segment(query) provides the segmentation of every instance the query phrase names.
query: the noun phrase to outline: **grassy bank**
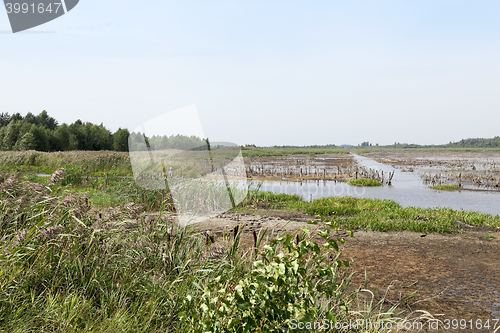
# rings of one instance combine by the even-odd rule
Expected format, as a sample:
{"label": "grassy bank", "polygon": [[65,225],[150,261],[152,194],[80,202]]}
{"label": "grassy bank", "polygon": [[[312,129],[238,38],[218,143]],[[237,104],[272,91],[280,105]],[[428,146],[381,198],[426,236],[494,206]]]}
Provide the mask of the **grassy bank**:
{"label": "grassy bank", "polygon": [[455,210],[448,208],[433,208],[403,207],[395,202],[390,200],[347,197],[333,197],[316,199],[311,202],[305,201],[298,195],[283,194],[267,192],[252,192],[243,209],[250,209],[254,207],[259,207],[261,202],[269,209],[275,209],[305,212],[312,215],[318,214],[326,217],[330,220],[352,229],[367,229],[377,231],[410,231],[428,233],[452,233],[461,231],[463,226],[455,221],[458,221],[472,225],[500,227],[500,216],[468,211]]}

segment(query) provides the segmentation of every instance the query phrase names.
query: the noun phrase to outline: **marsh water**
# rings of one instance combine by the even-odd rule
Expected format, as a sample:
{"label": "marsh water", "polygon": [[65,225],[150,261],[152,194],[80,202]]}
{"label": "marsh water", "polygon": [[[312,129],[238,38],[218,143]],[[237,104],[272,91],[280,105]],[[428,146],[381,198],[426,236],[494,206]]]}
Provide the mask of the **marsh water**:
{"label": "marsh water", "polygon": [[[395,170],[392,184],[378,187],[358,187],[349,185],[345,182],[333,181],[318,181],[296,182],[264,181],[260,187],[261,191],[270,191],[280,193],[298,194],[307,200],[332,196],[351,196],[365,198],[390,199],[404,206],[433,207],[446,207],[450,208],[477,211],[496,215],[500,213],[500,192],[496,191],[441,191],[430,189],[422,183],[417,174],[410,172],[404,172],[389,165],[380,163],[371,158],[352,154],[357,162],[367,168],[384,171],[384,175]],[[257,187],[257,182],[252,185]]]}

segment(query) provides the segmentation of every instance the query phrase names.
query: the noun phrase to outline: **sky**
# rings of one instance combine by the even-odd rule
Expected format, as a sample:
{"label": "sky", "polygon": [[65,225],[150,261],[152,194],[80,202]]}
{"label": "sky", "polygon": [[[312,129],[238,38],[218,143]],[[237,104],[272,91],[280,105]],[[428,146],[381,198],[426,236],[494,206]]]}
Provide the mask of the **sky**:
{"label": "sky", "polygon": [[12,34],[6,12],[0,10],[0,112],[39,113],[46,110],[61,123],[70,123],[78,119],[104,125],[114,132],[120,127],[132,129],[169,111],[195,105],[205,134],[212,140],[264,146],[276,145],[357,144],[365,141],[381,144],[403,143],[440,144],[472,137],[492,137],[500,135],[500,2],[496,1],[274,1],[178,1],[82,0],[73,10],[55,20],[21,33]]}

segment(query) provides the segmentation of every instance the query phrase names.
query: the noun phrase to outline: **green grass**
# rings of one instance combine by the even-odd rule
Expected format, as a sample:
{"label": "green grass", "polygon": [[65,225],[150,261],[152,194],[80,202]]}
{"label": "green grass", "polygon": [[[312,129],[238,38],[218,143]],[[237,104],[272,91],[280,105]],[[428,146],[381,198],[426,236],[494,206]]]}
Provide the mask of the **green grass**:
{"label": "green grass", "polygon": [[[176,327],[177,314],[182,308],[182,300],[188,290],[195,288],[194,282],[203,280],[204,276],[185,266],[190,256],[200,252],[203,243],[188,230],[180,230],[167,242],[167,224],[157,221],[151,229],[143,222],[125,230],[119,220],[104,228],[94,224],[95,218],[80,210],[82,202],[76,202],[74,206],[61,208],[40,197],[16,214],[15,207],[7,202],[0,218],[2,225],[0,249],[2,254],[0,262],[0,330],[7,332],[157,332]],[[1,197],[4,204],[7,195],[23,196],[15,189],[9,194],[2,190]],[[58,228],[59,232],[50,236],[44,236],[50,228]],[[186,275],[190,277],[186,282],[178,278]],[[55,200],[63,203],[64,196]],[[169,254],[165,261],[164,253]],[[201,262],[197,267],[202,268]]]}
{"label": "green grass", "polygon": [[[0,184],[0,332],[181,332],[207,331],[218,332],[254,332],[261,328],[280,327],[286,332],[289,319],[327,318],[342,321],[359,319],[354,294],[347,289],[351,276],[347,271],[350,262],[340,259],[337,242],[345,242],[338,235],[338,225],[327,221],[321,224],[321,235],[326,245],[318,244],[306,227],[292,234],[262,231],[258,236],[256,251],[240,247],[241,232],[219,236],[212,245],[204,235],[189,228],[180,228],[162,217],[165,206],[158,207],[160,215],[152,219],[139,216],[129,216],[125,210],[110,213],[94,211],[86,199],[87,193],[74,192],[59,186],[50,189],[38,184],[12,178]],[[280,200],[284,203],[302,203],[296,196],[275,195],[255,192],[255,199]],[[216,245],[224,246],[222,252],[212,252]],[[395,306],[387,317],[394,317]],[[221,329],[210,328],[215,322]]]}
{"label": "green grass", "polygon": [[256,147],[242,147],[241,150],[244,157],[274,156],[300,155],[311,155],[311,156],[323,154],[349,154],[348,150],[341,148],[276,148],[272,147],[268,148]]}
{"label": "green grass", "polygon": [[[149,211],[154,211],[159,209],[168,196],[168,190],[151,190],[145,189],[137,185],[133,178],[128,178],[109,177],[100,179],[84,179],[80,182],[69,184],[73,185],[66,190],[72,192],[87,193],[90,203],[97,208],[106,208],[120,206],[132,202],[144,205],[145,209]],[[67,184],[63,180],[62,185]]]}
{"label": "green grass", "polygon": [[379,181],[374,179],[367,178],[369,179],[362,178],[358,178],[360,179],[352,179],[348,181],[349,186],[350,185],[357,186],[380,186],[383,184]]}
{"label": "green grass", "polygon": [[430,186],[431,189],[440,190],[456,190],[461,188],[457,185],[453,185],[437,184],[438,185],[434,185]]}
{"label": "green grass", "polygon": [[369,153],[374,151],[378,151],[380,149],[368,148],[362,147],[364,148],[359,148],[351,147],[352,151],[357,154],[362,154]]}
{"label": "green grass", "polygon": [[487,240],[491,240],[496,238],[496,236],[495,235],[491,235],[489,231],[488,231],[487,235],[483,236],[482,238]]}
{"label": "green grass", "polygon": [[[475,225],[500,226],[499,217],[475,212],[466,212],[443,208],[429,209],[414,207],[403,207],[392,201],[371,199],[341,198],[337,197],[316,199],[311,202],[304,201],[300,196],[287,194],[257,191],[250,191],[246,200],[235,209],[244,210],[264,207],[270,209],[285,211],[301,211],[312,215],[321,214],[338,220],[343,224],[349,227],[375,230],[379,231],[402,230],[421,232],[433,232],[444,233],[457,232],[461,230],[455,222],[456,220]],[[123,178],[107,175],[101,179],[91,178],[81,178],[78,170],[68,170],[68,178],[55,186],[54,191],[58,188],[64,193],[86,193],[90,204],[97,209],[111,208],[124,205],[131,202],[142,206],[149,211],[156,211],[163,206],[173,212],[173,206],[167,191],[147,190],[138,186],[132,178]],[[28,178],[46,187],[48,180],[29,173]],[[362,178],[357,181],[368,181]]]}
{"label": "green grass", "polygon": [[132,175],[132,170],[128,152],[98,151],[84,151],[52,152],[52,153],[33,151],[0,151],[0,165],[9,168],[14,171],[48,173],[49,174],[53,172],[57,169],[63,167],[69,170],[77,170],[84,175],[90,176],[94,176],[106,174],[117,175]]}
{"label": "green grass", "polygon": [[267,208],[303,212],[313,215],[325,216],[348,228],[355,229],[362,229],[385,232],[390,231],[406,231],[433,233],[455,233],[464,230],[456,222],[457,220],[468,224],[500,227],[500,216],[470,211],[455,210],[448,208],[435,208],[403,207],[395,202],[390,200],[347,197],[333,197],[316,199],[311,202],[305,201],[298,196],[285,194],[277,194],[266,192],[251,192],[248,198],[239,209],[252,209],[259,206],[259,201],[265,201]]}
{"label": "green grass", "polygon": [[[38,173],[50,174],[60,168],[64,168],[68,171],[67,183],[79,186],[86,181],[80,181],[81,177],[99,177],[132,176],[132,168],[128,152],[103,151],[78,151],[56,152],[20,151],[0,151],[0,166],[2,173],[15,173],[20,172],[27,175],[32,175],[31,179],[36,182],[43,182],[32,177]],[[186,151],[180,154],[176,154],[165,166],[167,168],[172,167],[175,174],[192,177],[206,174],[206,170],[199,165],[206,161],[206,151]],[[275,148],[243,147],[241,150],[244,157],[269,156],[282,156],[303,154],[307,155],[328,154],[348,154],[349,152],[342,148]],[[240,152],[240,147],[230,147],[220,148],[214,147],[212,151],[215,159],[234,159]],[[149,155],[145,153],[145,158],[149,164]],[[193,161],[200,162],[193,165]],[[162,165],[156,166],[161,169]]]}
{"label": "green grass", "polygon": [[48,177],[42,177],[35,174],[28,174],[26,177],[27,180],[34,183],[47,184],[49,183],[50,178]]}
{"label": "green grass", "polygon": [[[287,311],[281,311],[285,305],[301,318],[332,318],[343,320],[354,317],[353,295],[347,292],[350,276],[347,272],[349,262],[339,259],[335,239],[338,228],[366,229],[382,231],[399,230],[446,233],[462,231],[456,220],[473,225],[500,226],[499,216],[441,208],[431,209],[403,207],[392,201],[386,200],[330,197],[307,202],[297,195],[252,191],[237,209],[244,210],[254,209],[264,203],[267,208],[301,212],[323,216],[322,231],[326,246],[314,242],[305,228],[293,234],[275,234],[264,231],[258,235],[258,251],[249,251],[238,243],[242,232],[236,235],[225,234],[216,239],[215,245],[207,244],[207,238],[191,229],[178,228],[163,215],[173,210],[167,192],[141,189],[132,178],[120,178],[122,161],[113,170],[113,156],[105,154],[101,161],[82,167],[71,161],[71,155],[33,157],[27,153],[8,161],[11,172],[23,171],[27,178],[0,182],[0,332],[153,332],[209,330],[205,325],[217,324],[235,333],[240,322],[286,327]],[[47,187],[49,179],[36,176],[37,170],[56,169],[64,158],[68,171],[68,177],[51,188]],[[136,214],[122,205],[130,202],[160,214],[151,218]],[[103,172],[108,167],[115,172],[104,173],[104,178],[82,178],[82,174]],[[213,246],[225,243],[222,256],[211,256]],[[79,164],[93,154],[80,158]],[[249,332],[257,331],[256,327],[250,326]]]}

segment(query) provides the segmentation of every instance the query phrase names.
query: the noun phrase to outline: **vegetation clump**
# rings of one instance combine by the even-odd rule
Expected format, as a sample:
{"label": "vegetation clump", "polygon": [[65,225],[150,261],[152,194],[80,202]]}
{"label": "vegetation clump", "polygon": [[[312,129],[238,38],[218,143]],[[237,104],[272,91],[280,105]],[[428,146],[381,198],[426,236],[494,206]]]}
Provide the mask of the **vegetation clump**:
{"label": "vegetation clump", "polygon": [[456,185],[455,185],[438,184],[430,186],[431,189],[440,190],[455,190],[460,189],[460,186]]}
{"label": "vegetation clump", "polygon": [[219,274],[212,280],[207,283],[204,289],[187,297],[185,305],[187,311],[179,314],[184,331],[201,332],[272,332],[276,331],[285,332],[291,329],[294,321],[309,322],[328,320],[333,323],[347,321],[354,318],[349,311],[352,306],[353,294],[346,291],[352,275],[348,273],[349,261],[340,259],[339,244],[346,241],[342,238],[331,238],[338,233],[338,229],[333,222],[324,222],[318,234],[322,239],[322,245],[314,240],[308,227],[304,227],[295,234],[282,234],[272,238],[249,263],[249,269],[231,275]]}
{"label": "vegetation clump", "polygon": [[357,186],[381,186],[382,184],[383,183],[379,181],[374,179],[366,178],[361,178],[357,179],[352,179],[348,181],[349,186],[350,185]]}

